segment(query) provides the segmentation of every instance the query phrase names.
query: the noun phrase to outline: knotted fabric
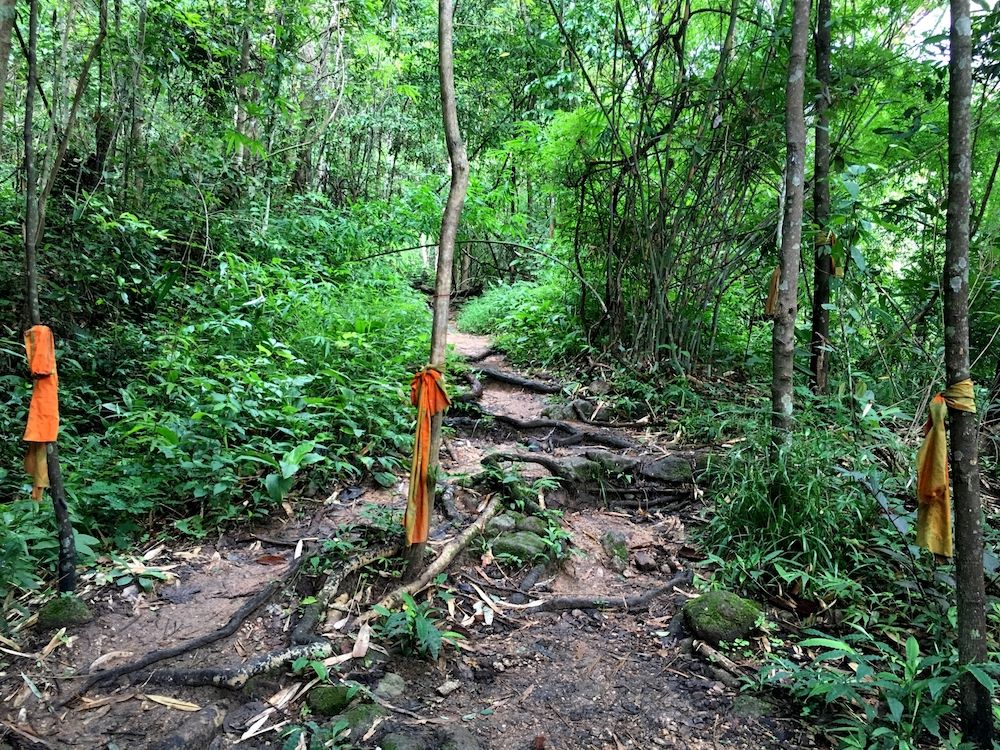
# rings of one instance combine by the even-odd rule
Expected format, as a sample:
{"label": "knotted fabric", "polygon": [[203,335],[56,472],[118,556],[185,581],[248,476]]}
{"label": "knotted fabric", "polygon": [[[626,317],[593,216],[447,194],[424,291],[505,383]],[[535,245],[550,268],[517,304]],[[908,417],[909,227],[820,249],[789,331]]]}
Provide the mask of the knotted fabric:
{"label": "knotted fabric", "polygon": [[976,411],[972,379],[966,379],[949,387],[944,393],[936,395],[930,403],[928,420],[924,427],[925,437],[917,455],[917,488],[918,502],[917,527],[917,543],[937,555],[951,557],[953,553],[952,527],[946,433],[945,426],[949,408],[972,413]]}
{"label": "knotted fabric", "polygon": [[404,518],[404,523],[408,545],[426,542],[429,532],[430,498],[428,494],[428,473],[430,460],[431,424],[433,416],[442,412],[451,404],[443,384],[442,373],[432,365],[424,368],[413,377],[411,384],[411,404],[417,408],[417,419],[414,452],[410,475],[408,501]]}
{"label": "knotted fabric", "polygon": [[41,500],[43,489],[49,486],[46,444],[56,441],[59,427],[58,380],[53,333],[47,326],[35,325],[25,333],[24,340],[29,370],[33,381],[33,389],[26,428],[23,438],[28,444],[28,449],[24,462],[24,468],[33,478],[32,499]]}

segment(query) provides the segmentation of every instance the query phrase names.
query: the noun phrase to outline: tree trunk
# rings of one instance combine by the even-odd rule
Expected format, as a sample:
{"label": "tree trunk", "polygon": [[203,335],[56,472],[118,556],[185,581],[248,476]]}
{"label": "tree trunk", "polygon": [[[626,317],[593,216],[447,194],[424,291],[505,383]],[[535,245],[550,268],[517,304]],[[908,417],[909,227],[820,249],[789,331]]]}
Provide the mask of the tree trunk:
{"label": "tree trunk", "polygon": [[15,0],[0,0],[0,133],[3,133],[4,111],[6,84],[8,75],[10,54],[12,39],[12,31],[16,12]]}
{"label": "tree trunk", "polygon": [[[42,226],[34,145],[33,122],[35,95],[37,83],[38,0],[29,0],[29,36],[27,52],[27,84],[24,123],[25,219],[24,235],[27,327],[41,324],[40,306],[38,296],[37,245],[41,235]],[[72,592],[75,587],[75,567],[76,559],[75,540],[67,505],[60,467],[58,449],[54,442],[47,445],[47,459],[51,493],[57,522],[59,543],[58,588],[59,592]]]}
{"label": "tree trunk", "polygon": [[802,230],[805,147],[804,94],[806,51],[810,4],[809,0],[795,0],[786,94],[786,148],[785,195],[780,252],[780,274],[772,338],[772,440],[776,446],[786,441],[792,426],[793,400],[793,382],[798,280]]}
{"label": "tree trunk", "polygon": [[832,243],[829,233],[830,200],[829,183],[830,153],[828,106],[830,101],[829,87],[831,76],[830,53],[831,46],[830,29],[832,0],[819,0],[815,42],[817,78],[820,86],[815,108],[816,118],[814,166],[814,221],[817,231],[814,255],[814,293],[812,310],[811,357],[810,368],[813,391],[819,394],[827,394],[829,365],[827,349],[830,317],[827,307],[831,297],[831,278],[833,274]]}
{"label": "tree trunk", "polygon": [[[444,371],[453,262],[457,232],[469,182],[469,164],[458,121],[454,77],[453,36],[454,0],[438,0],[439,70],[444,131],[451,167],[451,183],[442,220],[437,263],[430,359],[430,364]],[[443,414],[437,414],[432,421],[427,495],[433,505],[437,480]],[[421,567],[425,543],[411,545],[407,550],[408,575],[414,575]]]}
{"label": "tree trunk", "polygon": [[[951,0],[949,120],[949,176],[945,266],[943,279],[946,371],[949,387],[969,378],[968,262],[970,230],[970,191],[971,169],[970,116],[972,87],[971,68],[971,21],[969,0]],[[977,416],[973,413],[949,408],[954,499],[958,628],[958,649],[960,665],[987,662],[987,631],[983,561],[983,538],[978,453]],[[961,675],[959,704],[964,739],[980,748],[991,748],[993,731],[991,692],[969,672]]]}

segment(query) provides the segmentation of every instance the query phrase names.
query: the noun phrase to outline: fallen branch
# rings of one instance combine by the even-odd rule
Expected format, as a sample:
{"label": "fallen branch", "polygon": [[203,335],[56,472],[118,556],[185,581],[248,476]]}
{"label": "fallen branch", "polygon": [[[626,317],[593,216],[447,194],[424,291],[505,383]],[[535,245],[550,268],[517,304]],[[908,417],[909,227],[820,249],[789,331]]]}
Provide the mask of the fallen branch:
{"label": "fallen branch", "polygon": [[242,687],[253,677],[274,671],[301,658],[312,660],[325,659],[333,655],[334,645],[326,639],[320,642],[292,646],[286,649],[266,654],[238,667],[156,670],[144,677],[144,681],[157,684],[179,686],[211,686],[223,688],[238,689]]}
{"label": "fallen branch", "polygon": [[201,648],[233,635],[246,619],[262,606],[289,580],[295,575],[302,564],[311,555],[303,554],[293,563],[282,577],[271,582],[240,607],[223,626],[216,630],[180,645],[152,652],[135,661],[93,675],[58,703],[58,707],[65,706],[85,693],[92,687],[136,672],[159,662],[179,656]]}
{"label": "fallen branch", "polygon": [[[739,683],[739,679],[743,674],[739,667],[727,657],[703,641],[696,641],[692,642],[692,650],[705,658],[714,666],[720,668],[716,670],[716,676],[729,687],[738,687]],[[736,679],[725,679],[722,675],[727,674]],[[720,674],[721,669],[725,671]]]}
{"label": "fallen branch", "polygon": [[545,394],[556,394],[561,393],[563,389],[561,385],[548,383],[521,377],[515,374],[500,370],[496,368],[487,366],[479,365],[475,369],[483,375],[497,381],[513,385],[535,392]]}
{"label": "fallen branch", "polygon": [[628,612],[645,611],[654,600],[663,595],[671,592],[678,586],[690,583],[693,575],[688,571],[684,571],[662,585],[637,596],[614,599],[606,597],[562,597],[541,602],[538,606],[532,607],[530,611],[541,611],[550,612],[582,609],[622,610]]}
{"label": "fallen branch", "polygon": [[[500,512],[501,504],[499,496],[494,496],[473,523],[451,542],[443,548],[437,557],[416,580],[400,587],[389,593],[375,606],[390,609],[397,605],[405,594],[413,595],[425,588],[436,576],[445,571],[451,563],[468,545],[477,536],[482,534],[489,521]],[[374,607],[357,619],[357,624],[363,624],[378,616]]]}

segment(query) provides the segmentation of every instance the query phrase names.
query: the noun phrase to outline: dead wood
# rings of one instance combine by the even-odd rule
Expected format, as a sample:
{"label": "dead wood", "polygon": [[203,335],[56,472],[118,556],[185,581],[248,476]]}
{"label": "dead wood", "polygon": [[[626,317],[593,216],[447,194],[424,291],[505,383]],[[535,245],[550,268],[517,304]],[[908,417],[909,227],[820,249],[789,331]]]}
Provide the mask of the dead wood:
{"label": "dead wood", "polygon": [[612,598],[608,597],[565,597],[547,600],[528,611],[539,611],[550,612],[582,609],[622,610],[628,612],[645,611],[654,600],[663,595],[672,592],[674,588],[691,582],[692,574],[688,571],[684,571],[668,581],[663,585],[652,589],[642,594],[631,597]]}
{"label": "dead wood", "polygon": [[334,647],[329,640],[293,646],[282,650],[269,653],[237,667],[157,670],[143,676],[143,681],[163,685],[186,686],[194,687],[207,686],[235,689],[241,688],[253,677],[274,671],[301,658],[312,660],[325,659],[333,655]]}
{"label": "dead wood", "polygon": [[481,374],[494,380],[523,388],[523,389],[544,394],[557,394],[563,392],[563,387],[557,384],[547,383],[522,377],[518,375],[492,367],[479,364],[475,369]]}
{"label": "dead wood", "polygon": [[[406,593],[412,595],[422,590],[439,574],[445,571],[454,559],[466,548],[473,538],[481,534],[490,520],[497,515],[501,507],[500,497],[494,496],[488,503],[477,519],[451,542],[443,548],[437,557],[423,572],[417,579],[390,592],[376,606],[389,609],[395,606]],[[358,625],[367,622],[378,615],[373,607],[358,619]]]}
{"label": "dead wood", "polygon": [[57,706],[62,707],[84,694],[92,687],[136,672],[159,662],[179,656],[201,648],[233,635],[246,619],[262,606],[296,574],[302,564],[311,555],[303,554],[293,563],[282,577],[272,581],[237,610],[221,628],[180,645],[152,652],[137,660],[90,676],[84,683],[59,702]]}
{"label": "dead wood", "polygon": [[716,668],[714,671],[717,678],[729,687],[739,687],[739,678],[744,674],[735,663],[705,642],[695,640],[692,644],[692,650],[707,659]]}

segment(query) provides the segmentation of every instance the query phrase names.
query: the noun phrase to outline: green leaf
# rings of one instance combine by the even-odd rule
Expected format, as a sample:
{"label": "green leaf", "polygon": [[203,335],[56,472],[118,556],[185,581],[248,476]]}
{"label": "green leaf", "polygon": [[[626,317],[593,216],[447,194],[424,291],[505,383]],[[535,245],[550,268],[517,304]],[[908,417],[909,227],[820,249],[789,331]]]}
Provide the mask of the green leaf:
{"label": "green leaf", "polygon": [[996,690],[996,681],[986,673],[981,666],[970,664],[964,667],[967,672],[973,675],[978,682],[984,687],[992,693]]}

